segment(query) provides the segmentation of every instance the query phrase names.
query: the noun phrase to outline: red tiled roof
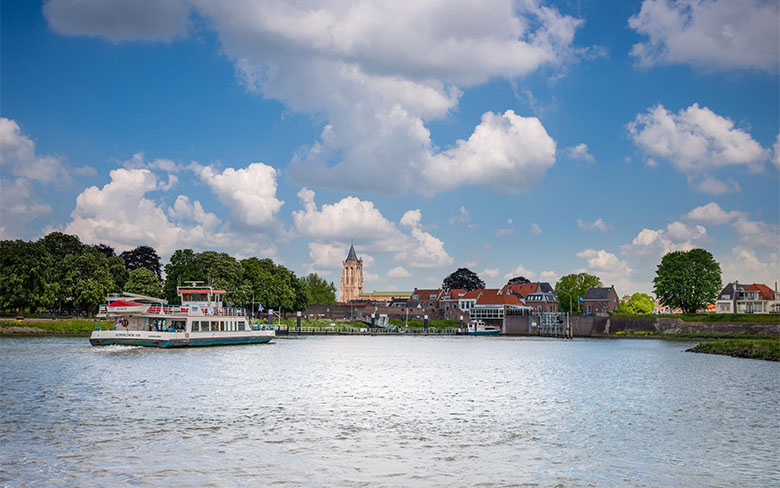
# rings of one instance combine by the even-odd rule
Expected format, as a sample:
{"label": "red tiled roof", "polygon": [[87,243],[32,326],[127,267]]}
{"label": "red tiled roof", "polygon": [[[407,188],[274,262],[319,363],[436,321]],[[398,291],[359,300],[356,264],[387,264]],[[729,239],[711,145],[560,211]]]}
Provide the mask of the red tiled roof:
{"label": "red tiled roof", "polygon": [[445,295],[452,299],[456,299],[460,298],[467,293],[465,289],[452,289]]}
{"label": "red tiled roof", "polygon": [[754,284],[749,285],[744,289],[747,291],[758,291],[761,296],[761,299],[766,300],[774,300],[774,292],[767,285],[761,284],[754,283]]}
{"label": "red tiled roof", "polygon": [[441,289],[415,289],[412,293],[412,295],[416,294],[420,294],[420,299],[423,299],[428,300],[430,295],[434,295],[438,296],[441,291]]}
{"label": "red tiled roof", "polygon": [[511,290],[512,294],[524,297],[532,293],[536,293],[538,289],[538,283],[526,283],[524,284],[509,284],[505,285],[502,289],[502,294],[507,294]]}
{"label": "red tiled roof", "polygon": [[521,299],[514,295],[504,295],[485,293],[478,298],[475,305],[516,305],[521,306],[526,305]]}

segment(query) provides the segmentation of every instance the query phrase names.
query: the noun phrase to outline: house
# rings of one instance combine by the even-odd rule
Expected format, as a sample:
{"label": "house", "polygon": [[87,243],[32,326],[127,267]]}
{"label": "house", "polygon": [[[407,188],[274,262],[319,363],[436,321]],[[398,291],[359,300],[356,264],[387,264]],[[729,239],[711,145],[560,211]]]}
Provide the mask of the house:
{"label": "house", "polygon": [[459,299],[466,294],[466,289],[452,289],[447,292],[443,292],[440,297],[438,304],[438,308],[442,311],[445,320],[453,320],[458,319],[463,314],[459,307]]}
{"label": "house", "polygon": [[532,293],[526,296],[524,300],[526,305],[532,308],[538,312],[553,313],[558,313],[558,303],[556,295],[554,293],[546,292],[535,292],[537,293]]}
{"label": "house", "polygon": [[614,286],[609,287],[592,287],[588,289],[583,300],[583,313],[587,315],[607,315],[619,308],[620,301]]}
{"label": "house", "polygon": [[538,282],[534,283],[512,284],[505,284],[501,290],[501,294],[512,294],[517,296],[522,299],[533,293],[554,293],[553,287],[547,282]]}
{"label": "house", "polygon": [[526,306],[525,302],[515,295],[511,294],[501,294],[498,289],[487,289],[480,290],[474,304],[469,311],[471,319],[476,320],[482,320],[488,323],[492,323],[503,327],[504,318],[511,313],[520,314],[529,314],[532,312],[531,308]]}
{"label": "house", "polygon": [[719,294],[716,303],[716,309],[718,313],[775,313],[780,312],[780,294],[766,285],[754,283],[747,285],[734,282],[727,284]]}
{"label": "house", "polygon": [[476,303],[477,298],[479,297],[481,293],[485,291],[484,289],[478,289],[476,290],[472,290],[466,293],[458,299],[459,305],[459,309],[463,311],[468,312],[473,308]]}

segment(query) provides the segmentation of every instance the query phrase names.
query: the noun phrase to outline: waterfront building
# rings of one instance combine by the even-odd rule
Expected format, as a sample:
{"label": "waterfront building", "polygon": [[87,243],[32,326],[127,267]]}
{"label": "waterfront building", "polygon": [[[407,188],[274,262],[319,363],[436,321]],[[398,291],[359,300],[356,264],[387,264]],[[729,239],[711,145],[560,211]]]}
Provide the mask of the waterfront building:
{"label": "waterfront building", "polygon": [[340,294],[340,301],[343,303],[348,303],[355,300],[359,300],[360,296],[363,292],[363,261],[357,257],[353,244],[351,245],[346,260],[343,261],[342,270]]}
{"label": "waterfront building", "polygon": [[375,291],[368,293],[360,293],[358,300],[363,301],[369,301],[373,303],[385,303],[389,304],[395,302],[402,301],[407,302],[412,293],[408,291]]}
{"label": "waterfront building", "polygon": [[737,281],[726,285],[720,293],[716,302],[716,312],[721,313],[776,313],[780,312],[780,294],[766,285],[757,283],[749,284],[739,284]]}
{"label": "waterfront building", "polygon": [[614,286],[609,287],[592,287],[588,289],[583,300],[583,313],[587,315],[607,315],[612,312],[616,311],[619,307],[620,301]]}

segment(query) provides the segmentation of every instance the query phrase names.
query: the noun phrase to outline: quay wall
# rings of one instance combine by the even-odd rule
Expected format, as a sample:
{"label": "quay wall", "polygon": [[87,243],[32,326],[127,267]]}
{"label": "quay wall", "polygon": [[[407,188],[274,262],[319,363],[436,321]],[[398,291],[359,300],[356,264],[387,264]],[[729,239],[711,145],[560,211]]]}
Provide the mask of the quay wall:
{"label": "quay wall", "polygon": [[[614,334],[618,332],[653,332],[661,334],[723,333],[742,334],[757,334],[780,335],[780,322],[686,322],[679,318],[625,317],[571,316],[570,321],[573,337],[600,337]],[[537,318],[526,316],[508,316],[505,321],[502,331],[503,335],[530,335],[531,323]]]}

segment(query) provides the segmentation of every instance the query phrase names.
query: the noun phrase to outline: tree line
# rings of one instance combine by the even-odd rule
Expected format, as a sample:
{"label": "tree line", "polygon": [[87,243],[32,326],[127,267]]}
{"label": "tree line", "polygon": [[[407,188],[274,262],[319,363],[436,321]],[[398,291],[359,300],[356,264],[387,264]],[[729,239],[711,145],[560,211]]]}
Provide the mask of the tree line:
{"label": "tree line", "polygon": [[[654,292],[662,305],[680,309],[685,313],[694,313],[709,304],[714,303],[722,286],[720,265],[709,252],[703,249],[692,249],[688,251],[675,251],[665,254],[657,267],[656,276],[653,281]],[[582,272],[565,275],[559,279],[554,288],[560,311],[572,313],[580,311],[579,300],[584,297],[588,289],[604,286],[599,277]],[[477,274],[466,268],[459,268],[444,279],[442,285],[443,290],[460,289],[471,290],[484,288],[485,284]],[[630,314],[649,314],[655,309],[655,302],[648,294],[634,293],[631,297],[621,303],[619,312]],[[532,282],[521,275],[508,280],[508,284],[522,284]]]}
{"label": "tree line", "polygon": [[240,260],[228,254],[211,251],[196,252],[190,249],[176,250],[163,268],[158,252],[148,246],[142,246],[117,254],[113,248],[104,244],[92,245],[84,244],[77,236],[53,232],[36,241],[8,240],[0,241],[0,310],[20,312],[26,309],[33,313],[40,310],[55,310],[61,313],[85,312],[94,313],[109,293],[127,292],[167,299],[169,303],[180,303],[175,289],[191,280],[228,291],[224,300],[232,305],[286,311],[304,310],[309,304],[336,304],[336,286],[313,273],[299,279],[293,271],[266,258],[252,257]]}

